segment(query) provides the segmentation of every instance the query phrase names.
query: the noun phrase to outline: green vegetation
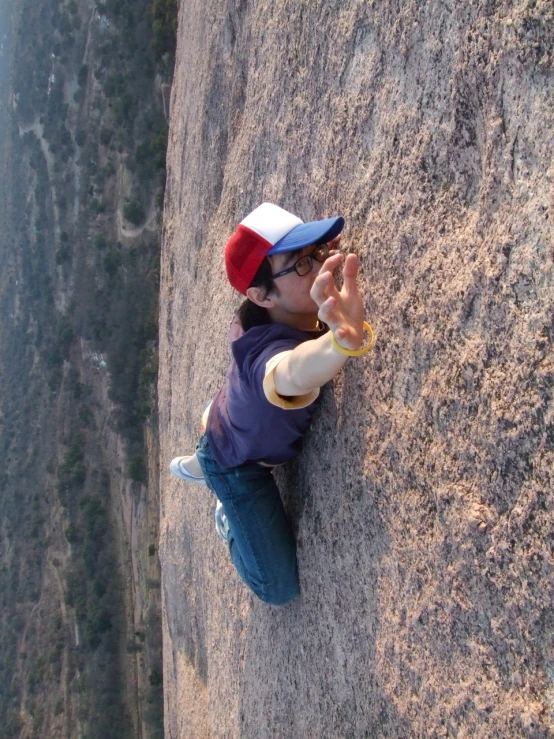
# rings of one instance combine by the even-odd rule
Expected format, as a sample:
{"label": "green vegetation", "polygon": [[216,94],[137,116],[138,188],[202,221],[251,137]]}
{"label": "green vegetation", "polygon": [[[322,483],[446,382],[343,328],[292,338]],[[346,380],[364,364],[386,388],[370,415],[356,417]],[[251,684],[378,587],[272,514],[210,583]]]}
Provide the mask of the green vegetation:
{"label": "green vegetation", "polygon": [[134,200],[125,204],[123,210],[124,218],[132,224],[137,226],[141,224],[145,219],[146,214],[142,205],[138,200]]}
{"label": "green vegetation", "polygon": [[147,469],[144,457],[136,453],[131,459],[129,463],[129,476],[132,480],[137,482],[146,483],[147,479]]}
{"label": "green vegetation", "polygon": [[[112,483],[105,458],[98,404],[86,372],[108,372],[111,404],[117,409],[108,421],[126,440],[126,474],[138,485],[147,482],[148,463],[143,427],[156,411],[159,262],[159,235],[146,230],[131,241],[118,233],[117,207],[128,224],[138,227],[163,203],[167,128],[155,76],[170,82],[175,48],[177,3],[122,0],[97,5],[103,21],[89,24],[91,8],[71,0],[48,0],[42,4],[21,0],[12,83],[18,104],[10,123],[10,160],[0,179],[1,260],[0,295],[3,319],[0,325],[0,444],[4,453],[0,481],[0,724],[7,736],[44,734],[47,698],[59,680],[63,663],[74,677],[70,690],[79,691],[79,711],[85,737],[131,737],[133,725],[125,703],[124,651],[126,630],[120,558],[110,501]],[[152,737],[163,737],[161,633],[160,610],[153,607],[137,644],[147,661],[145,710]],[[38,625],[31,617],[41,597],[45,573],[53,566],[63,582],[65,608],[78,625],[79,645],[63,616],[61,605]],[[126,202],[117,203],[117,185],[125,171]],[[67,707],[57,698],[50,711],[59,716]],[[160,578],[152,578],[148,586],[155,593]],[[25,649],[16,652],[24,634]],[[19,126],[30,129],[21,137]]]}
{"label": "green vegetation", "polygon": [[149,15],[151,19],[153,37],[151,45],[157,60],[160,61],[167,55],[173,61],[175,56],[178,8],[176,0],[155,0],[149,7]]}

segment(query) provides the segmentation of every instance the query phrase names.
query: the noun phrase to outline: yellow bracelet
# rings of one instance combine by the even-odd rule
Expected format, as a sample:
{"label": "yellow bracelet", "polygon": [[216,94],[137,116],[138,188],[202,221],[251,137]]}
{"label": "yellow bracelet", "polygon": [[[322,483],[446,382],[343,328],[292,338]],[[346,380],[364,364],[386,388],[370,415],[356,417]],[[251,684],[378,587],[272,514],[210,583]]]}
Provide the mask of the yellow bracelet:
{"label": "yellow bracelet", "polygon": [[370,351],[375,342],[375,338],[373,330],[369,323],[368,324],[365,320],[363,324],[364,329],[369,335],[369,343],[361,348],[356,350],[349,350],[339,345],[331,331],[329,331],[333,347],[340,353],[347,356],[360,356]]}

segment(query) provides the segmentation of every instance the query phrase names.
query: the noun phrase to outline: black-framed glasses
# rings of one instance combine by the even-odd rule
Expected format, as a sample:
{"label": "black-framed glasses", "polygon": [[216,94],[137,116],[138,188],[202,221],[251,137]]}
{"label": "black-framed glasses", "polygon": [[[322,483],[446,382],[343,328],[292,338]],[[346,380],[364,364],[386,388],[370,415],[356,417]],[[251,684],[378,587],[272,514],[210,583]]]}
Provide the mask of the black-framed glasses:
{"label": "black-framed glasses", "polygon": [[305,276],[312,270],[314,258],[318,262],[323,263],[330,255],[328,244],[324,243],[324,244],[317,245],[311,253],[302,257],[298,260],[290,267],[270,276],[275,279],[295,271],[300,276]]}

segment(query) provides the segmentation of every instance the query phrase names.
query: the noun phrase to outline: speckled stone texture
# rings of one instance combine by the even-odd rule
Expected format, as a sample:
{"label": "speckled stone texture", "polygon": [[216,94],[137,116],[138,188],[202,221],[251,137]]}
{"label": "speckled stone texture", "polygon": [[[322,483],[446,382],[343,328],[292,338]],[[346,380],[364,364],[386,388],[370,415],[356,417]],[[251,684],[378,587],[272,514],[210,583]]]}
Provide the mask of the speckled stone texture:
{"label": "speckled stone texture", "polygon": [[[553,165],[554,113],[554,5],[549,1],[275,1],[181,0],[179,40],[172,99],[161,289],[159,398],[162,459],[162,528],[160,553],[163,569],[166,737],[356,739],[360,737],[550,737],[554,728],[553,556],[554,370]],[[230,357],[226,334],[239,298],[226,283],[221,250],[238,222],[264,199],[275,202],[307,219],[343,214],[346,220],[342,249],[359,254],[360,284],[378,341],[372,354],[350,362],[326,389],[301,458],[277,473],[298,539],[302,597],[284,608],[273,608],[255,600],[237,578],[213,526],[214,497],[207,490],[171,479],[166,467],[173,456],[193,451],[202,409],[223,380]]]}

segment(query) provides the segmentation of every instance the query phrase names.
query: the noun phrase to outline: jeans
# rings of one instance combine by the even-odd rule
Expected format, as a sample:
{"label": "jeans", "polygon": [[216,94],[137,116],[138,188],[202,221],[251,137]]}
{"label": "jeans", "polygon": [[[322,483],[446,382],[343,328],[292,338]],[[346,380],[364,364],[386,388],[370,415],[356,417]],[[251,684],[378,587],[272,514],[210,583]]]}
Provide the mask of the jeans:
{"label": "jeans", "polygon": [[221,502],[229,525],[228,545],[231,558],[240,578],[262,601],[272,605],[283,605],[299,595],[299,585],[295,543],[271,469],[255,463],[247,463],[235,468],[222,468],[215,460],[209,446],[205,433],[200,438],[196,453],[208,486]]}

